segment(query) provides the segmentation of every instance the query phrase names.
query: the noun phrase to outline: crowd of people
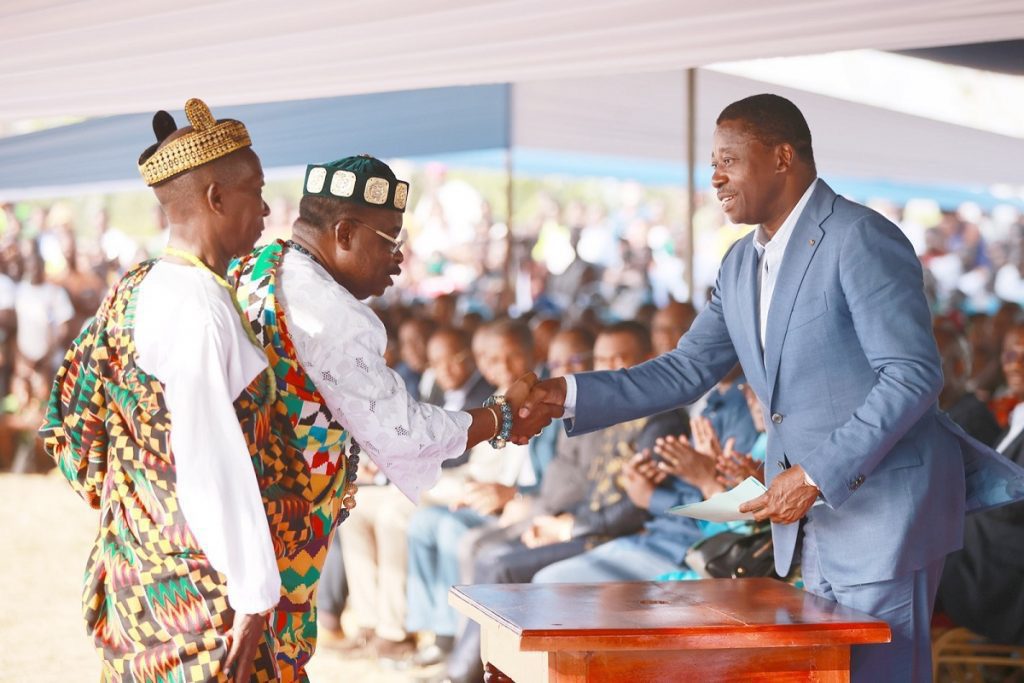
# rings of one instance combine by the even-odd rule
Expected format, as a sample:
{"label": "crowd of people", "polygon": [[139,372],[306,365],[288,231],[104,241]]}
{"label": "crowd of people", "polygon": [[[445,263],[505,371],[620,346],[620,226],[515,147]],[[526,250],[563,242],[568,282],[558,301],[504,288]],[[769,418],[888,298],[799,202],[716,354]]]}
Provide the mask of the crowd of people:
{"label": "crowd of people", "polygon": [[[454,584],[677,579],[707,577],[699,551],[702,541],[724,531],[747,533],[755,529],[698,522],[669,513],[670,507],[702,500],[751,476],[763,479],[765,416],[741,374],[734,372],[698,404],[568,440],[557,422],[529,444],[497,451],[483,444],[446,463],[440,479],[415,506],[367,461],[359,467],[358,511],[342,525],[321,584],[319,621],[335,648],[372,654],[398,668],[447,662],[444,676],[459,681],[480,680],[479,632],[460,621],[447,603],[447,590]],[[445,184],[439,180],[427,189],[411,216],[405,286],[377,300],[374,307],[388,331],[387,359],[414,397],[453,410],[475,407],[531,369],[541,377],[633,366],[673,348],[702,307],[678,301],[687,297],[682,255],[659,207],[636,194],[615,212],[544,200],[533,221],[511,241],[486,207],[456,221],[446,220]],[[973,207],[932,215],[931,223],[910,208],[888,212],[919,248],[946,382],[939,405],[973,437],[1024,463],[1024,224],[1015,213],[982,214]],[[6,229],[0,239],[0,394],[3,398],[0,467],[28,473],[53,465],[39,454],[35,435],[53,376],[65,350],[95,311],[108,286],[136,261],[159,252],[160,237],[135,246],[100,216],[87,240],[70,223],[55,223],[41,210],[23,218],[13,205],[5,205]],[[1023,537],[1020,505],[970,518],[965,549],[950,557],[939,600],[951,619],[1002,642],[1024,643],[1024,605],[1006,601],[1007,582],[1021,575],[1021,553],[1006,539]],[[720,256],[738,233],[709,203],[698,210],[698,251],[694,274],[698,293],[710,285]],[[341,610],[351,609],[358,632],[341,633]],[[510,259],[513,289],[505,290],[504,263]]]}

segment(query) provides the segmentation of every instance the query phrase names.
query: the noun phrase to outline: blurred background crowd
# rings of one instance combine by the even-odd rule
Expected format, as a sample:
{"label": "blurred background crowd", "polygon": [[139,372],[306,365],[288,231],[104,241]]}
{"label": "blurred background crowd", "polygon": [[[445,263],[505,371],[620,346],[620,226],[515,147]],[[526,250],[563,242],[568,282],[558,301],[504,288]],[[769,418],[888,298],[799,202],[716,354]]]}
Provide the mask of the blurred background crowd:
{"label": "blurred background crowd", "polygon": [[[415,169],[414,202],[405,222],[410,239],[401,281],[375,304],[393,328],[429,308],[442,308],[439,322],[473,325],[497,318],[557,317],[564,324],[581,324],[592,329],[611,322],[636,319],[649,324],[653,311],[673,301],[691,301],[699,311],[713,283],[721,256],[748,228],[727,224],[712,196],[699,195],[694,220],[693,293],[689,289],[680,193],[661,191],[626,182],[573,182],[550,186],[523,180],[514,234],[491,207],[504,201],[498,185],[484,174],[449,174],[441,166]],[[17,432],[34,429],[53,373],[66,347],[98,306],[108,286],[137,261],[159,255],[166,238],[161,212],[151,203],[112,201],[113,211],[100,201],[4,203],[0,217],[0,392],[4,426],[0,440],[0,467],[30,468],[42,465],[24,454],[27,443]],[[935,315],[949,320],[968,341],[974,362],[970,386],[986,400],[997,399],[1003,381],[996,360],[1000,342],[1024,298],[1024,223],[1018,210],[1005,205],[988,212],[971,203],[946,211],[933,201],[921,199],[900,206],[884,201],[868,202],[902,228],[919,253]],[[287,236],[298,207],[291,183],[272,184],[271,209],[265,240]]]}

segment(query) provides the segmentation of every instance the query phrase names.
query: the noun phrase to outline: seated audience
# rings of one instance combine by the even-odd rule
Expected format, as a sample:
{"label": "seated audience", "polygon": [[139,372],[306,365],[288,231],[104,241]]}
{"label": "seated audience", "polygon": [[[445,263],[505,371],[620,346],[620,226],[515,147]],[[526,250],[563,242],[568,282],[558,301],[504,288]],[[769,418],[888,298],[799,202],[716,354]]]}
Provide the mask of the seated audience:
{"label": "seated audience", "polygon": [[[402,662],[415,651],[415,644],[405,628],[407,614],[406,587],[408,560],[407,528],[416,507],[395,487],[380,479],[372,462],[366,461],[360,468],[358,515],[352,515],[340,528],[347,579],[351,587],[350,604],[359,631],[351,635],[342,647],[354,652],[372,650],[381,661]],[[434,333],[426,345],[427,364],[434,370],[436,383],[429,400],[448,409],[455,410],[479,406],[495,390],[478,372],[470,348],[470,339],[460,329],[444,328]],[[468,451],[463,457],[447,461],[444,465],[468,458]]]}
{"label": "seated audience", "polygon": [[[1024,559],[1024,503],[1019,502],[1000,508],[969,515],[965,521],[963,548],[949,555],[945,563],[938,593],[939,607],[955,622],[998,643],[1024,645]],[[1016,326],[1009,331],[1003,344],[1002,363],[1008,388],[1014,392],[1024,392],[1024,326]],[[1010,417],[1010,427],[997,444],[997,450],[1018,464],[1024,465],[1024,403],[1016,405]]]}
{"label": "seated audience", "polygon": [[[452,650],[457,622],[455,613],[447,602],[448,589],[458,581],[459,573],[458,549],[460,540],[465,533],[494,519],[517,493],[517,483],[532,484],[533,476],[527,446],[508,445],[503,449],[493,449],[489,443],[483,443],[471,449],[467,463],[459,467],[443,470],[440,481],[424,495],[420,507],[414,513],[408,526],[408,564],[406,632],[432,632],[436,638],[415,655],[415,663],[423,665],[440,661]],[[526,323],[506,320],[488,324],[478,331],[472,345],[482,375],[502,393],[515,379],[531,371],[533,364],[533,338]]]}
{"label": "seated audience", "polygon": [[950,322],[938,322],[933,329],[942,365],[944,383],[939,398],[939,407],[943,410],[970,435],[987,445],[994,446],[998,437],[1002,431],[988,407],[973,394],[967,390],[967,380],[970,376],[971,360],[968,346],[965,340]]}

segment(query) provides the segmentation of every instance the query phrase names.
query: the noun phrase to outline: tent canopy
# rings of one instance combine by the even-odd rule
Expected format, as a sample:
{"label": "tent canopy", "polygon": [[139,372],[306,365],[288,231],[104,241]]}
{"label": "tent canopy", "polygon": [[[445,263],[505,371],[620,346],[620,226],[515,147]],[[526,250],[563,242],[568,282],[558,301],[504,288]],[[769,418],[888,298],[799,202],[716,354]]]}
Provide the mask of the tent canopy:
{"label": "tent canopy", "polygon": [[308,99],[348,94],[674,70],[716,62],[862,48],[901,49],[1024,37],[1024,4],[1016,0],[788,0],[711,3],[694,0],[437,0],[396,0],[385,3],[325,0],[284,3],[267,0],[179,0],[173,3],[130,0],[6,0],[0,8],[0,90],[5,94],[0,116],[7,120],[48,116],[100,116],[179,107],[189,96],[203,96],[220,105]]}
{"label": "tent canopy", "polygon": [[956,45],[914,49],[897,51],[899,54],[981,70],[990,71],[1020,76],[1024,76],[1024,40],[1008,40],[976,44]]}
{"label": "tent canopy", "polygon": [[[631,178],[651,184],[681,184],[685,178],[685,78],[681,71],[525,82],[520,84],[455,87],[237,106],[209,102],[216,116],[244,120],[266,168],[296,167],[365,151],[383,157],[436,158],[456,155],[466,165],[504,167],[504,148],[514,146],[516,172]],[[811,127],[819,172],[826,177],[984,189],[997,184],[1024,186],[1024,140],[940,122],[702,69],[697,77],[697,179],[705,183],[715,118],[726,104],[751,94],[770,91],[790,98],[802,109]],[[52,196],[75,191],[105,189],[104,183],[141,188],[135,163],[140,152],[152,142],[151,113],[103,118],[0,140],[0,197]],[[175,115],[181,126],[185,120],[179,109]]]}

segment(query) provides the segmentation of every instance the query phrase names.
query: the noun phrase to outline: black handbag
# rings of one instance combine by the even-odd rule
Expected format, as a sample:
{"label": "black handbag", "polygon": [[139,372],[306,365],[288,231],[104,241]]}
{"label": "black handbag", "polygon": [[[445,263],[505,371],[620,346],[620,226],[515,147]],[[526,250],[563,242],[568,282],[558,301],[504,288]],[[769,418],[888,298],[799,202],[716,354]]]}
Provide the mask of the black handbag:
{"label": "black handbag", "polygon": [[[693,548],[693,552],[698,552],[703,560],[703,573],[712,578],[740,578],[763,577],[779,578],[775,572],[772,539],[770,525],[758,525],[752,533],[746,534],[729,531],[723,532],[706,539],[698,546]],[[687,563],[692,558],[688,554]]]}

